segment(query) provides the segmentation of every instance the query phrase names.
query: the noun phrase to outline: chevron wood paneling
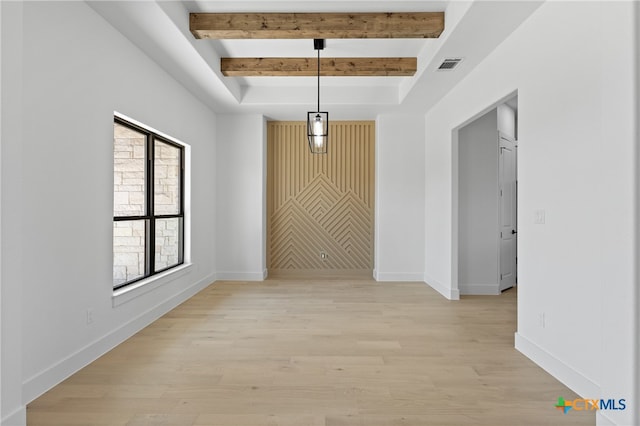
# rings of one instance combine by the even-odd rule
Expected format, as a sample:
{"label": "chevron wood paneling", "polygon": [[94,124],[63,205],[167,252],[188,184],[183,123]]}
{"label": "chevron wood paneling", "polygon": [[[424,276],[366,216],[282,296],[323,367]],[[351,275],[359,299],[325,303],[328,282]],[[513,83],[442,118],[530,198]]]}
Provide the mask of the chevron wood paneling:
{"label": "chevron wood paneling", "polygon": [[373,267],[374,175],[375,126],[373,121],[345,121],[331,122],[329,132],[329,153],[325,155],[311,155],[308,147],[305,122],[274,122],[268,122],[268,176],[267,180],[268,238],[267,262],[270,276],[293,275],[348,275],[359,274],[371,276]]}

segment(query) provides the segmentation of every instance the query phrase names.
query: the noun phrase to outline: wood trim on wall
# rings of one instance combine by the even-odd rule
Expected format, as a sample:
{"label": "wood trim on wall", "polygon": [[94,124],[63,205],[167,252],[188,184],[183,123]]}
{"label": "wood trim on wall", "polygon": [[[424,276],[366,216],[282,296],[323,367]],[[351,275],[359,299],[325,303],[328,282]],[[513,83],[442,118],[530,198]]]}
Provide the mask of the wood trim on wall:
{"label": "wood trim on wall", "polygon": [[331,122],[329,132],[329,153],[325,155],[313,155],[309,152],[305,122],[272,122],[267,123],[267,263],[270,276],[297,275],[363,275],[372,276],[374,256],[374,207],[375,121],[345,121]]}

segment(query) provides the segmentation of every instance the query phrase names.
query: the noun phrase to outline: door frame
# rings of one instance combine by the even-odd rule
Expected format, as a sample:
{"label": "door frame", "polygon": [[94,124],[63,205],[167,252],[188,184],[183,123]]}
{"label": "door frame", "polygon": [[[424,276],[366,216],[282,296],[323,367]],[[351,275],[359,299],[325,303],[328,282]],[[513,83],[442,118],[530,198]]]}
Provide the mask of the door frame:
{"label": "door frame", "polygon": [[[502,273],[502,265],[501,261],[502,257],[502,246],[501,244],[502,236],[498,234],[498,248],[497,246],[498,254],[498,268],[497,275],[499,279],[498,284],[499,291],[501,292],[517,286],[517,255],[518,251],[517,246],[518,236],[517,232],[518,226],[517,214],[518,210],[518,188],[517,184],[518,168],[517,166],[518,162],[518,150],[517,139],[509,136],[498,130],[498,147],[501,151],[500,143],[502,138],[514,144],[515,150],[515,201],[516,199],[515,208],[516,209],[514,226],[516,231],[516,241],[515,254],[516,258],[514,274],[515,283],[512,287],[508,287],[504,289],[501,288],[502,284],[501,271]],[[498,205],[498,222],[500,228],[502,225],[502,201],[500,196],[497,197]],[[500,171],[501,164],[499,160],[498,165]],[[499,184],[501,184],[500,173],[499,174]],[[503,155],[500,152],[499,155]]]}
{"label": "door frame", "polygon": [[[459,133],[460,129],[473,122],[495,108],[518,96],[518,89],[510,92],[476,113],[453,128],[451,132],[451,180],[452,184],[451,193],[451,253],[451,292],[460,295],[458,270],[459,266],[459,205],[458,201],[459,193]],[[516,206],[517,211],[520,211],[520,197],[517,197]],[[517,246],[520,244],[520,238],[518,238]],[[516,168],[516,182],[518,173]],[[495,198],[499,204],[499,197]],[[516,276],[517,274],[517,264],[516,266]],[[518,252],[516,247],[516,253]],[[498,268],[500,267],[498,262]]]}

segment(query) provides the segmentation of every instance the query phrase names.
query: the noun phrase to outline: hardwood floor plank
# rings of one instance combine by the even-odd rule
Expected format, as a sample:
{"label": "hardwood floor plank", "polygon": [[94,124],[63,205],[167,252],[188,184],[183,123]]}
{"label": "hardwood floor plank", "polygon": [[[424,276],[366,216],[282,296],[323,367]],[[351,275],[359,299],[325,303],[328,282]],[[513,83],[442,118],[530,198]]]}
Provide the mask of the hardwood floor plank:
{"label": "hardwood floor plank", "polygon": [[274,414],[266,415],[245,415],[241,414],[231,415],[216,415],[206,414],[198,417],[194,426],[246,426],[250,425],[253,426],[325,426],[325,420],[324,416],[318,415],[309,415],[305,414],[299,415],[294,414],[288,415],[278,415]]}
{"label": "hardwood floor plank", "polygon": [[28,405],[27,416],[29,426],[77,425],[270,426],[520,425],[594,425],[596,416],[591,412],[561,413],[553,407],[558,397],[573,398],[577,396],[513,348],[516,325],[516,290],[497,296],[467,297],[457,302],[447,301],[423,283],[380,283],[364,280],[317,279],[284,279],[261,282],[217,282]]}

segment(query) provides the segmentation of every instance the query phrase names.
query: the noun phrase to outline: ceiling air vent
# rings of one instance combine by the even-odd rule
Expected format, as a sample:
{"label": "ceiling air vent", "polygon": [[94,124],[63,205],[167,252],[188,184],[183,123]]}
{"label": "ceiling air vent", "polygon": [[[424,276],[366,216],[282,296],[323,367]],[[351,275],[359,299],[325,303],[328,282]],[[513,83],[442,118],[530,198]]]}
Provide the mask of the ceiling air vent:
{"label": "ceiling air vent", "polygon": [[447,58],[441,63],[437,69],[437,70],[442,71],[446,71],[453,70],[462,60],[462,58]]}

